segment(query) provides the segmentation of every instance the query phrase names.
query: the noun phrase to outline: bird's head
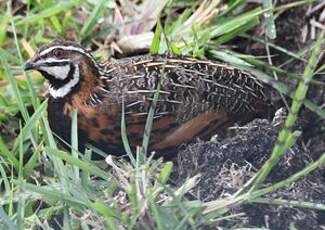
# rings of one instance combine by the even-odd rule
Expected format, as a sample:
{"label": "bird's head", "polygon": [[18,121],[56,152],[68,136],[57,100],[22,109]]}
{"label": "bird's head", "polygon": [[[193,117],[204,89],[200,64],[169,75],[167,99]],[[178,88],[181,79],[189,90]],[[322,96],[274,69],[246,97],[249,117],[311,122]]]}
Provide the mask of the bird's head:
{"label": "bird's head", "polygon": [[77,44],[72,42],[63,41],[59,40],[52,41],[52,43],[45,45],[38,49],[34,56],[25,63],[24,68],[25,71],[30,70],[36,70],[40,72],[49,82],[50,86],[50,93],[52,97],[57,98],[63,97],[70,93],[74,88],[78,86],[83,77],[81,71],[86,68],[96,68],[96,63],[90,53],[89,53]]}

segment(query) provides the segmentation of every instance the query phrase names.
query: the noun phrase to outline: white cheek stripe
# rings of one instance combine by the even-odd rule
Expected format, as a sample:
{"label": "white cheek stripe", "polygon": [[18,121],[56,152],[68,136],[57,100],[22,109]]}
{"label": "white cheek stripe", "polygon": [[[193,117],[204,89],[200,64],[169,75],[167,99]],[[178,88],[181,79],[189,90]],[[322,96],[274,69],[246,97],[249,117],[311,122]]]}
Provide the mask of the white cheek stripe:
{"label": "white cheek stripe", "polygon": [[75,69],[75,71],[72,80],[71,80],[66,84],[61,87],[62,88],[54,89],[54,88],[50,86],[49,91],[50,95],[54,98],[61,98],[65,96],[70,92],[71,92],[71,89],[78,84],[80,76],[79,73],[79,68],[76,64]]}
{"label": "white cheek stripe", "polygon": [[56,79],[60,79],[63,80],[67,78],[70,71],[70,66],[68,63],[67,65],[59,66],[42,66],[41,65],[40,70],[44,71],[48,74],[56,78]]}
{"label": "white cheek stripe", "polygon": [[52,58],[49,58],[45,59],[40,59],[40,60],[36,62],[36,64],[40,64],[52,62],[57,63],[65,62],[69,62],[71,60],[67,59],[60,59]]}

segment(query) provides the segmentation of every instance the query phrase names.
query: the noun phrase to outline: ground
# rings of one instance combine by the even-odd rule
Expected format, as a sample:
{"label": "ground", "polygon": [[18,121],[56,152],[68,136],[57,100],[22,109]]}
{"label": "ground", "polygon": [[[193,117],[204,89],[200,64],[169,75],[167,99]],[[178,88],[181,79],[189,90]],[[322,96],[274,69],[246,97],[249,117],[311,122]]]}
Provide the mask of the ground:
{"label": "ground", "polygon": [[[200,174],[200,181],[196,187],[191,190],[191,195],[188,199],[199,199],[205,201],[211,201],[221,197],[226,197],[234,193],[249,180],[268,157],[272,149],[278,133],[281,127],[281,124],[261,119],[256,119],[244,126],[232,127],[232,135],[222,140],[215,140],[206,142],[200,141],[189,145],[183,150],[179,152],[177,162],[172,179],[176,184],[181,185],[185,179],[195,175]],[[257,205],[246,205],[234,209],[232,213],[239,213],[244,212],[246,216],[227,223],[230,227],[253,227],[264,226],[273,229],[288,229],[291,223],[299,229],[312,229],[319,229],[323,222],[324,214],[320,211],[315,211],[308,209],[291,208],[284,206],[255,204]],[[324,175],[321,168],[300,181],[289,187],[280,190],[267,197],[271,199],[286,199],[300,201],[307,200],[324,203],[325,186]],[[275,167],[266,182],[269,186],[286,178],[302,169],[312,162],[311,152],[296,144],[281,160],[279,164]],[[218,222],[216,225],[224,225],[225,223]]]}

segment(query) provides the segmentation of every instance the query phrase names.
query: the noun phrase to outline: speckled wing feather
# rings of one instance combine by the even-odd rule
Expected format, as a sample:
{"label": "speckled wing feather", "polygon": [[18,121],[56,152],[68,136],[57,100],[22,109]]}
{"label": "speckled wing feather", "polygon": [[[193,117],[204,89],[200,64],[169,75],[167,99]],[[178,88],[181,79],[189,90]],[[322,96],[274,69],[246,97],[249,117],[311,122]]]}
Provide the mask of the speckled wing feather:
{"label": "speckled wing feather", "polygon": [[[101,65],[102,73],[102,79],[105,85],[100,87],[95,96],[99,100],[104,104],[101,108],[111,109],[112,105],[120,105],[124,99],[126,114],[136,114],[146,116],[152,101],[158,83],[161,77],[165,76],[161,81],[161,87],[159,100],[157,104],[155,117],[171,114],[177,117],[176,121],[183,122],[191,119],[203,112],[223,111],[231,115],[236,116],[247,113],[254,113],[262,105],[268,104],[264,86],[257,78],[236,68],[220,63],[209,61],[193,59],[188,57],[177,58],[170,56],[151,56],[150,55],[127,58],[120,60],[114,60],[105,65]],[[165,75],[161,74],[164,70]]]}

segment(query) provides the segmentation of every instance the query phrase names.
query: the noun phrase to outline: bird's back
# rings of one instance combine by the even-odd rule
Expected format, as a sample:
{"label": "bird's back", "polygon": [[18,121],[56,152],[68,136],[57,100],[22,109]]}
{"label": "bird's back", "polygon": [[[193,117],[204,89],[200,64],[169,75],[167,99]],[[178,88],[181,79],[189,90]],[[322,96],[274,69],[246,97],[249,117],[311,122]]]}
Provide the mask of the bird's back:
{"label": "bird's back", "polygon": [[245,114],[258,112],[260,108],[269,104],[264,84],[254,76],[248,73],[231,66],[211,61],[201,60],[185,57],[180,58],[169,56],[154,56],[146,55],[116,60],[111,62],[103,68],[108,75],[105,77],[106,83],[105,88],[109,91],[106,95],[108,103],[115,103],[120,104],[124,101],[127,113],[139,114],[143,114],[147,113],[150,106],[159,81],[161,85],[160,93],[156,111],[156,116],[169,114],[173,114],[177,115],[177,120],[183,122],[194,117],[203,112],[214,111],[223,111],[234,116]]}

